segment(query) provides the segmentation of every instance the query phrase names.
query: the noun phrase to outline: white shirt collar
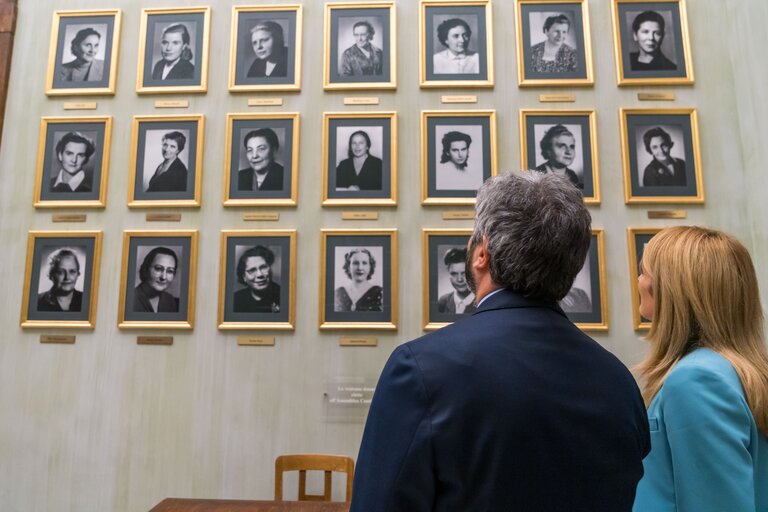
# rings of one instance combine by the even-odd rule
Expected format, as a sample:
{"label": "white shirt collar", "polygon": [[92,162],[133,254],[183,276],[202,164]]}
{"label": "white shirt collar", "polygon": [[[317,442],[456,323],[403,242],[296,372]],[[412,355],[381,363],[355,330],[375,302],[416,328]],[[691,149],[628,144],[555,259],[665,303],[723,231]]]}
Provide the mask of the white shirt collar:
{"label": "white shirt collar", "polygon": [[466,307],[472,304],[475,298],[474,293],[470,292],[466,297],[462,298],[458,295],[458,292],[454,290],[453,297],[454,302],[455,306],[455,312],[458,314],[465,313]]}
{"label": "white shirt collar", "polygon": [[[65,184],[70,187],[72,191],[76,190],[79,186],[85,179],[85,172],[81,169],[80,171],[70,178],[69,182]],[[63,179],[63,175],[65,171],[61,169],[58,174],[55,182],[53,186],[54,188],[61,183],[65,183]]]}

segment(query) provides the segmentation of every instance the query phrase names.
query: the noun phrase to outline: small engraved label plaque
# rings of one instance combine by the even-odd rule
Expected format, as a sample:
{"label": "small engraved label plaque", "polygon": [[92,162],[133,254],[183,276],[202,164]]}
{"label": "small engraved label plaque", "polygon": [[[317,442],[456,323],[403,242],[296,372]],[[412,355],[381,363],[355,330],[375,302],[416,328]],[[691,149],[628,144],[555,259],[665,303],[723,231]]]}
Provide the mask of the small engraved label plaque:
{"label": "small engraved label plaque", "polygon": [[478,99],[477,95],[443,95],[441,98],[441,103],[446,104],[471,103],[477,103]]}
{"label": "small engraved label plaque", "polygon": [[155,103],[155,108],[189,108],[189,100],[156,100]]}
{"label": "small engraved label plaque", "polygon": [[150,222],[154,221],[181,222],[181,213],[160,213],[157,212],[153,213],[146,213],[146,221]]}
{"label": "small engraved label plaque", "polygon": [[643,101],[673,101],[677,98],[674,92],[654,92],[652,93],[638,93],[638,100]]}
{"label": "small engraved label plaque", "polygon": [[247,212],[243,214],[243,221],[278,221],[280,217],[279,212]]}
{"label": "small engraved label plaque", "polygon": [[380,101],[379,97],[344,97],[344,105],[379,105]]}
{"label": "small engraved label plaque", "polygon": [[371,212],[359,211],[357,212],[342,212],[342,220],[378,220],[378,212]]}
{"label": "small engraved label plaque", "polygon": [[248,101],[248,106],[283,106],[283,98],[278,97],[276,98],[250,98]]}
{"label": "small engraved label plaque", "polygon": [[97,102],[65,102],[63,106],[64,110],[93,110],[97,109]]}
{"label": "small engraved label plaque", "polygon": [[236,339],[238,340],[238,345],[245,346],[275,346],[275,336],[240,336]]}
{"label": "small engraved label plaque", "polygon": [[340,337],[340,346],[377,346],[378,342],[378,337]]}
{"label": "small engraved label plaque", "polygon": [[85,222],[87,218],[87,214],[66,214],[58,213],[52,215],[52,222],[58,223],[65,222]]}
{"label": "small engraved label plaque", "polygon": [[475,218],[475,211],[445,211],[442,215],[443,220],[467,220],[467,219],[471,220]]}
{"label": "small engraved label plaque", "polygon": [[648,211],[648,219],[684,219],[688,216],[686,210],[657,210],[655,211]]}
{"label": "small engraved label plaque", "polygon": [[543,103],[546,102],[575,102],[576,98],[575,94],[541,94],[539,97],[539,101]]}
{"label": "small engraved label plaque", "polygon": [[40,335],[40,343],[63,344],[74,344],[77,338],[73,335]]}
{"label": "small engraved label plaque", "polygon": [[140,345],[173,345],[173,336],[137,336],[137,343]]}

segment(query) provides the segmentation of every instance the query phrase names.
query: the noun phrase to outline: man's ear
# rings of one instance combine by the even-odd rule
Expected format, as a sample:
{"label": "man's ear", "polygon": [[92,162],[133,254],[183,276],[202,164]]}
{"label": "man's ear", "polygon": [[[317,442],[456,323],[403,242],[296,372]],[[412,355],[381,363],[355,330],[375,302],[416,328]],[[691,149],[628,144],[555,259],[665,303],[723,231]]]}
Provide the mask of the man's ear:
{"label": "man's ear", "polygon": [[472,267],[477,270],[488,272],[490,261],[487,249],[487,236],[483,236],[481,243],[476,245],[473,250],[472,259]]}

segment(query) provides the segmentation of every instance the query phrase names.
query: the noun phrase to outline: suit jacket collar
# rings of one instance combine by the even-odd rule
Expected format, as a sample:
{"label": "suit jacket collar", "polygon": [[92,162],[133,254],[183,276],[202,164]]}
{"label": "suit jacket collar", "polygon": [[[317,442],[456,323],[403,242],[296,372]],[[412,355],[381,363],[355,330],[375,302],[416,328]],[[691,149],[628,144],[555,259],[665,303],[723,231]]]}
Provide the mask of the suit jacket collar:
{"label": "suit jacket collar", "polygon": [[556,302],[530,298],[525,297],[521,294],[510,289],[504,289],[485,300],[481,306],[472,314],[476,315],[485,311],[513,308],[549,308],[561,315],[567,317],[567,316]]}

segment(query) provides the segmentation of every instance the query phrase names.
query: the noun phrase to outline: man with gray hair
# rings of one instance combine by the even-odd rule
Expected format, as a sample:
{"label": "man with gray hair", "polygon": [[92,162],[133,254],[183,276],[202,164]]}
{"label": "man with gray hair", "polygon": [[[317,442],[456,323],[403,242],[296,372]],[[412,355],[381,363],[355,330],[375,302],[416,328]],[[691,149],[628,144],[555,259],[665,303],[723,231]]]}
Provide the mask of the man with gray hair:
{"label": "man with gray hair", "polygon": [[564,298],[582,266],[590,245],[591,219],[579,190],[561,176],[529,172],[503,175],[486,181],[477,194],[475,227],[468,246],[467,278],[479,304],[474,315],[396,348],[383,370],[371,405],[359,453],[351,507],[351,512],[420,511],[631,511],[637,483],[643,473],[642,460],[650,448],[648,421],[640,391],[625,365],[571,323],[556,302]]}

